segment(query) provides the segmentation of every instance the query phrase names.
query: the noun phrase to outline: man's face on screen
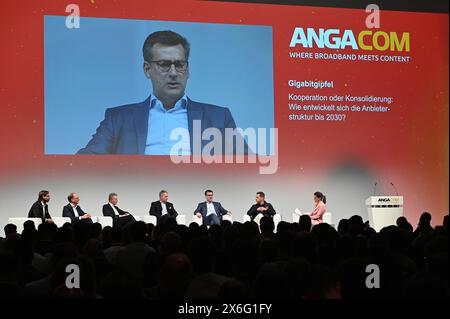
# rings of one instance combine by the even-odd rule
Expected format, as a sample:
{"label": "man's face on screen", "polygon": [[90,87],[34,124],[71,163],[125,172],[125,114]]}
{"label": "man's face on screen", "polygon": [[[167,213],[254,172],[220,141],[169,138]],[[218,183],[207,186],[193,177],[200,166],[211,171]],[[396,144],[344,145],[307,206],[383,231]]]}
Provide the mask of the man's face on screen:
{"label": "man's face on screen", "polygon": [[[175,46],[166,46],[156,43],[152,49],[152,60],[144,62],[144,71],[147,77],[151,80],[153,88],[153,93],[157,98],[163,102],[164,106],[171,106],[184,95],[188,77],[189,77],[189,68],[186,63],[186,59],[184,47],[180,44]],[[172,63],[169,68],[167,71],[167,64],[169,64]],[[185,64],[185,69],[181,66]]]}

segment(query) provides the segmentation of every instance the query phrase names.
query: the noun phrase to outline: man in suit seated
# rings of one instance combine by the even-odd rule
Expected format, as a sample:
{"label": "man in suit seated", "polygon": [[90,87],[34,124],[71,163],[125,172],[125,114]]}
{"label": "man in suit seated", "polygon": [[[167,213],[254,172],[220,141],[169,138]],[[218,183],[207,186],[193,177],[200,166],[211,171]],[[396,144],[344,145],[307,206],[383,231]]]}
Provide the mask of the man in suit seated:
{"label": "man in suit seated", "polygon": [[265,201],[265,196],[264,192],[260,191],[256,193],[256,204],[255,204],[249,209],[247,213],[251,218],[253,220],[258,223],[261,218],[265,216],[272,218],[276,213],[272,205],[269,203]]}
{"label": "man in suit seated", "polygon": [[103,206],[102,211],[104,216],[112,217],[114,226],[118,226],[123,228],[129,224],[135,221],[134,217],[128,212],[122,210],[117,206],[118,200],[118,195],[115,193],[110,193],[108,197],[108,203]]}
{"label": "man in suit seated", "polygon": [[159,200],[151,203],[149,214],[157,217],[157,222],[158,224],[162,223],[168,218],[172,218],[176,219],[176,217],[178,214],[174,207],[172,203],[168,202],[169,196],[168,197],[168,192],[165,190],[161,190],[159,193]]}
{"label": "man in suit seated", "polygon": [[206,225],[220,224],[223,215],[227,215],[231,216],[232,213],[224,208],[221,203],[213,201],[213,190],[206,190],[204,194],[205,194],[206,201],[198,204],[197,208],[194,213],[198,218],[202,217],[203,224]]}
{"label": "man in suit seated", "polygon": [[29,211],[28,216],[30,218],[40,218],[42,219],[42,223],[46,222],[49,223],[53,223],[53,222],[49,213],[48,208],[48,203],[50,200],[50,195],[49,191],[43,190],[41,190],[38,195],[38,199],[32,206]]}
{"label": "man in suit seated", "polygon": [[69,204],[65,206],[64,205],[62,217],[68,217],[70,218],[72,223],[80,221],[90,223],[92,223],[91,216],[89,213],[85,213],[78,204],[79,204],[80,199],[77,193],[72,192],[68,196],[68,198]]}

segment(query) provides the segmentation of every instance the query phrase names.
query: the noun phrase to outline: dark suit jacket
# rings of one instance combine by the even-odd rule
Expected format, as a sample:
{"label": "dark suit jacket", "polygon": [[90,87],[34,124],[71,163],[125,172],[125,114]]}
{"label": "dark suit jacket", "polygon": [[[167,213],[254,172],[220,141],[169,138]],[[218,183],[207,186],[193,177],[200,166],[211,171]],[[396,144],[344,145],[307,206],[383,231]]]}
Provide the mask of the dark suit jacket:
{"label": "dark suit jacket", "polygon": [[31,207],[29,211],[28,216],[30,218],[41,218],[43,223],[44,221],[45,223],[45,219],[49,219],[51,218],[49,213],[48,212],[48,208],[46,213],[44,213],[44,210],[41,202],[40,201],[36,201]]}
{"label": "dark suit jacket", "polygon": [[270,203],[266,202],[262,203],[264,204],[257,204],[257,203],[252,206],[247,213],[251,218],[253,220],[260,212],[256,210],[260,207],[265,207],[269,210],[260,213],[264,215],[264,216],[273,217],[276,213],[273,207]]}
{"label": "dark suit jacket", "polygon": [[[149,214],[152,215],[156,216],[158,218],[162,216],[162,206],[160,201],[156,201],[151,203]],[[174,207],[172,203],[168,202],[166,202],[166,207],[168,215],[172,217],[176,217],[178,214]]]}
{"label": "dark suit jacket", "polygon": [[[226,214],[227,212],[228,211],[224,208],[223,207],[220,202],[214,202],[215,201],[212,202],[216,212],[217,216],[220,217]],[[198,204],[197,208],[194,212],[194,216],[197,212],[200,212],[202,214],[203,218],[205,218],[207,214],[207,206],[206,201]]]}
{"label": "dark suit jacket", "polygon": [[[115,213],[110,204],[109,203],[104,205],[103,206],[102,211],[104,216],[108,216],[113,218],[114,219],[119,217],[115,214]],[[121,210],[119,207],[115,206],[116,210],[118,211],[119,215],[123,215],[128,213],[128,212]]]}
{"label": "dark suit jacket", "polygon": [[[148,130],[148,122],[150,97],[141,103],[125,105],[107,109],[105,113],[105,118],[100,124],[92,138],[88,143],[85,148],[80,149],[76,154],[140,154],[144,155]],[[225,128],[237,128],[229,108],[196,102],[188,99],[187,111],[188,115],[188,123],[190,136],[191,154],[200,153],[193,149],[193,120],[201,120],[201,134],[208,128],[218,128],[222,134],[222,154],[225,154]],[[234,141],[231,147],[233,154],[242,154],[236,146]],[[211,142],[210,140],[201,140],[201,145],[200,154],[205,145]],[[244,154],[248,154],[248,145],[244,142]],[[242,142],[243,138],[239,135],[239,138]],[[200,135],[196,140],[202,139]]]}
{"label": "dark suit jacket", "polygon": [[69,202],[69,204],[65,206],[64,205],[62,217],[68,217],[70,218],[72,223],[80,220],[79,216],[82,216],[86,213],[80,208],[82,207],[78,206],[76,207],[79,217],[77,217],[75,215],[73,208]]}

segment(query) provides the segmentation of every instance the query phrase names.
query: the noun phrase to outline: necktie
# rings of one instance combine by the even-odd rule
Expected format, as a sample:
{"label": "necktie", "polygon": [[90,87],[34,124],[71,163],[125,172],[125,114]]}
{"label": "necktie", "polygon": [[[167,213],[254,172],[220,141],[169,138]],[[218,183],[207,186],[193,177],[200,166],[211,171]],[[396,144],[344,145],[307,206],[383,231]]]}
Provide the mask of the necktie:
{"label": "necktie", "polygon": [[46,216],[48,216],[48,206],[49,205],[45,204],[44,209],[44,215],[43,217],[45,220]]}

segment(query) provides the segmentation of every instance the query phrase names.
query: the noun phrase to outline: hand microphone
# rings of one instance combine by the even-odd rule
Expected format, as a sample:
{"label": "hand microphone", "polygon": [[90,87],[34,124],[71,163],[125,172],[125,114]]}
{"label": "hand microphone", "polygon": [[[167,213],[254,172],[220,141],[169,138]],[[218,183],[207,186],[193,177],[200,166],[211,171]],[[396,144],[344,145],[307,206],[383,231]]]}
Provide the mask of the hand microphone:
{"label": "hand microphone", "polygon": [[390,183],[393,187],[396,192],[397,197],[398,196],[398,192],[396,187],[395,186],[393,182],[390,182]]}
{"label": "hand microphone", "polygon": [[374,185],[373,196],[376,196],[376,192],[377,182],[375,182]]}

